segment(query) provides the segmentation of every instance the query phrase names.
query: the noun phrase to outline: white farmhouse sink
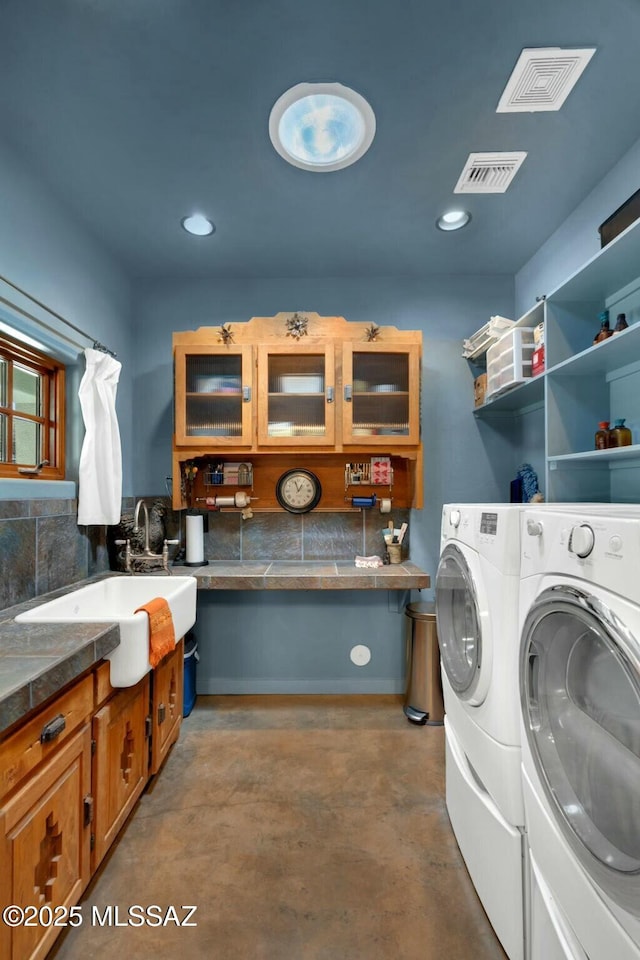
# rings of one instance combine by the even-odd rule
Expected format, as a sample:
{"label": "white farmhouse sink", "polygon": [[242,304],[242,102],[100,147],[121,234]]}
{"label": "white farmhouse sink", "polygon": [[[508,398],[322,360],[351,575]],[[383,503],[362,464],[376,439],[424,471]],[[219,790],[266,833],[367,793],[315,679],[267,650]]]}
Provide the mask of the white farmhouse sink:
{"label": "white farmhouse sink", "polygon": [[106,657],[110,662],[110,680],[113,687],[126,687],[134,685],[149,671],[149,619],[146,611],[134,612],[138,607],[157,597],[164,597],[168,602],[173,618],[176,640],[182,637],[195,623],[197,582],[193,576],[156,577],[152,576],[123,576],[108,578],[79,588],[18,615],[15,620],[22,623],[68,623],[105,622],[119,625],[120,645]]}

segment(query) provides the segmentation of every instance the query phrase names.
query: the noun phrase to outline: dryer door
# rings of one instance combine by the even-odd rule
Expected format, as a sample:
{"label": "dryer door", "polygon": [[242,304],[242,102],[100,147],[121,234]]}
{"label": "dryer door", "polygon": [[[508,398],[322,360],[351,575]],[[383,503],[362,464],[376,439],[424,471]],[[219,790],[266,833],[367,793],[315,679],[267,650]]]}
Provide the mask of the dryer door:
{"label": "dryer door", "polygon": [[487,618],[486,604],[480,592],[477,556],[472,553],[465,553],[457,544],[449,542],[441,553],[436,579],[435,595],[438,636],[442,664],[452,687],[460,699],[479,704],[485,699],[490,679],[489,644],[483,645],[483,625]]}
{"label": "dryer door", "polygon": [[600,888],[619,906],[640,917],[640,641],[601,600],[574,587],[559,585],[544,591],[532,606],[524,623],[521,647],[521,702],[527,739],[549,805],[578,860]]}

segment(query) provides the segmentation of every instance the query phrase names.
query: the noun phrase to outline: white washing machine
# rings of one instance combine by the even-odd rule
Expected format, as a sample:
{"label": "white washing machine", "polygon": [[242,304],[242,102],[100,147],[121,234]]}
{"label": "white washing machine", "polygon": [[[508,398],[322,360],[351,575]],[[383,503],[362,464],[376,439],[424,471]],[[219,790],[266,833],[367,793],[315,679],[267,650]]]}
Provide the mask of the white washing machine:
{"label": "white washing machine", "polygon": [[600,508],[586,513],[528,509],[523,515],[520,603],[520,686],[522,741],[522,778],[529,857],[529,957],[539,960],[640,960],[640,514],[635,507]]}
{"label": "white washing machine", "polygon": [[518,684],[518,606],[520,559],[520,518],[524,506],[503,504],[464,504],[443,506],[441,552],[436,581],[436,608],[445,708],[446,750],[446,805],[454,832],[472,880],[497,935],[511,960],[521,960],[524,955],[523,827],[524,819],[520,766],[520,734]]}

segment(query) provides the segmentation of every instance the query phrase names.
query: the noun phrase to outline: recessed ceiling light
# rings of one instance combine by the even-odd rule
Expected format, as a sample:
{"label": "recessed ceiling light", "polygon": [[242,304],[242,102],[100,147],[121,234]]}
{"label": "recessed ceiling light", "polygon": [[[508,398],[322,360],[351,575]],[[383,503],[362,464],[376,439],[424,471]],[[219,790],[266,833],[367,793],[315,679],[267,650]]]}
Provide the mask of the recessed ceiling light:
{"label": "recessed ceiling light", "polygon": [[211,220],[201,214],[195,214],[182,218],[181,226],[189,233],[196,236],[207,236],[213,234],[216,228]]}
{"label": "recessed ceiling light", "polygon": [[460,210],[454,210],[447,212],[439,217],[436,222],[437,229],[447,232],[457,230],[467,225],[472,220],[471,215],[468,211]]}
{"label": "recessed ceiling light", "polygon": [[286,91],[276,102],[270,114],[269,132],[274,148],[288,162],[303,169],[315,172],[331,172],[348,166],[360,158],[368,149],[375,135],[376,123],[372,108],[360,94],[339,83],[300,83]]}

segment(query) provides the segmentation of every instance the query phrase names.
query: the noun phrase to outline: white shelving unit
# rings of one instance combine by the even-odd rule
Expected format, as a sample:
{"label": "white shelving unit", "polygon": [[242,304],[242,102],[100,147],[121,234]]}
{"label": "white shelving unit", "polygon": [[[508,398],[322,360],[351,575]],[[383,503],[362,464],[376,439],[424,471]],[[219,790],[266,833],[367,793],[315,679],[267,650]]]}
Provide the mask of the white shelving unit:
{"label": "white shelving unit", "polygon": [[[640,502],[640,221],[632,225],[518,321],[517,326],[535,327],[542,319],[545,323],[546,372],[492,399],[474,410],[474,415],[501,430],[517,433],[516,426],[526,414],[539,419],[539,430],[531,432],[544,449],[519,451],[526,460],[538,459],[544,466],[544,477],[539,477],[547,500],[561,502],[577,500]],[[633,446],[603,450],[594,450],[594,434],[600,421],[624,418],[632,432]],[[609,309],[612,327],[618,313],[625,312],[629,328],[594,346],[600,312]]]}

